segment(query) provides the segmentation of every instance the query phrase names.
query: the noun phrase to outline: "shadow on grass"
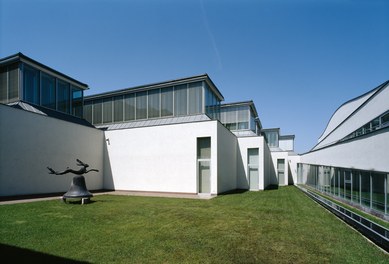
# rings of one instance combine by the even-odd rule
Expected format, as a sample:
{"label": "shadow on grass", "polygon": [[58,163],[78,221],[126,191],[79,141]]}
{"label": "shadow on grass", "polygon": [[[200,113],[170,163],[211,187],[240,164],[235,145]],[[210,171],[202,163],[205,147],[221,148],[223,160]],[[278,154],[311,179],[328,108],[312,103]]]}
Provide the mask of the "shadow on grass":
{"label": "shadow on grass", "polygon": [[229,195],[237,194],[241,194],[250,191],[246,189],[234,189],[236,190],[232,190],[228,191],[218,194],[218,196]]}
{"label": "shadow on grass", "polygon": [[0,247],[1,257],[3,260],[7,260],[11,263],[77,263],[75,264],[82,263],[88,263],[90,262],[85,262],[64,258],[51,255],[34,251],[13,246],[6,245],[0,243]]}

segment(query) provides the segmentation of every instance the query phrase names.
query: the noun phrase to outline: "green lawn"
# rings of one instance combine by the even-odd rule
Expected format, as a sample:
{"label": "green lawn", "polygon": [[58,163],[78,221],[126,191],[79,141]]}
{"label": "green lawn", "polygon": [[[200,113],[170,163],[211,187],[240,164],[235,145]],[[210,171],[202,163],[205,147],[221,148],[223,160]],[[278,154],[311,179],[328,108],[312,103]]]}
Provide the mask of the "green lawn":
{"label": "green lawn", "polygon": [[225,195],[209,200],[201,200],[103,195],[92,197],[93,203],[85,205],[75,204],[64,204],[57,200],[0,206],[0,239],[2,256],[17,254],[16,259],[24,254],[29,257],[30,263],[41,258],[52,256],[61,257],[64,264],[70,260],[94,263],[389,263],[389,255],[384,253],[307,197],[295,187],[291,186],[274,190]]}

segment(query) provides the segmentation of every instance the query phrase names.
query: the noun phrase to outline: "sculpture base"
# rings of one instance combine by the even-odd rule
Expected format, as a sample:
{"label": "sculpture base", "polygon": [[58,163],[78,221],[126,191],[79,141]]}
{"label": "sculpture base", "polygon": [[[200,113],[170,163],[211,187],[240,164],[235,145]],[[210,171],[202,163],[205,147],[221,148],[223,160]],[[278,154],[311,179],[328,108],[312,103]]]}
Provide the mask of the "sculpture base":
{"label": "sculpture base", "polygon": [[[90,198],[89,197],[87,198],[81,198],[81,204],[87,204],[91,202]],[[61,200],[65,203],[66,203],[66,199],[68,198],[62,197],[61,196]]]}
{"label": "sculpture base", "polygon": [[68,191],[63,195],[62,200],[66,203],[66,199],[75,198],[81,198],[82,200],[82,204],[87,203],[90,201],[90,197],[93,197],[93,194],[88,191],[86,187],[85,179],[83,175],[77,175],[75,176],[74,176],[70,187]]}

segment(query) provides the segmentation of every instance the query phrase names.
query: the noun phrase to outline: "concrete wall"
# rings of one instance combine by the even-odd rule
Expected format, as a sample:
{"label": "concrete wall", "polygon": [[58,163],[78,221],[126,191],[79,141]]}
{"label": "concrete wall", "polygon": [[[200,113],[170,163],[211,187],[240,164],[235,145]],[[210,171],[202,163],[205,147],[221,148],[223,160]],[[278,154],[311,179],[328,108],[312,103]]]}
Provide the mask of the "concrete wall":
{"label": "concrete wall", "polygon": [[226,128],[220,123],[218,121],[217,126],[217,146],[218,174],[218,193],[227,192],[225,191],[233,190],[237,188],[237,178],[236,174],[237,168],[237,139],[235,135],[231,131]]}
{"label": "concrete wall", "polygon": [[309,164],[325,165],[329,166],[351,168],[366,170],[389,172],[389,157],[388,153],[389,145],[389,128],[386,128],[381,131],[365,135],[346,142],[341,144],[308,153],[301,156],[301,162]]}
{"label": "concrete wall", "polygon": [[88,190],[103,189],[103,144],[104,136],[102,131],[72,123],[14,108],[0,104],[0,196],[4,196],[66,192],[70,186],[74,174],[56,175],[48,174],[47,165],[58,171],[66,168],[79,169],[75,162],[77,158],[90,165],[90,168],[97,168],[100,172],[92,172],[85,174],[86,183]]}
{"label": "concrete wall", "polygon": [[106,163],[110,163],[110,169],[105,170],[112,174],[112,179],[105,179],[106,186],[103,187],[119,190],[146,191],[165,192],[188,193],[198,193],[197,139],[200,137],[211,137],[211,193],[215,195],[218,191],[217,181],[218,169],[218,121],[206,121],[200,122],[148,127],[106,131]]}

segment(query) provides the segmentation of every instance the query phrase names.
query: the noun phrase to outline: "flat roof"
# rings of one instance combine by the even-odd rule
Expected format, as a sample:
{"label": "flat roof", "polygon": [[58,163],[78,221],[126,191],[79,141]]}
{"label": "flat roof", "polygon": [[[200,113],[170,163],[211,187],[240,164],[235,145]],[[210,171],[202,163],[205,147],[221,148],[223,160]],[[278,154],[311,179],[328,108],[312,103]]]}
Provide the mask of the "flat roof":
{"label": "flat roof", "polygon": [[89,89],[87,84],[81,82],[60,72],[41,63],[28,57],[20,52],[13,55],[3,58],[0,59],[0,65],[6,65],[15,62],[21,61],[36,67],[41,68],[48,71],[53,73],[58,76],[68,80],[74,83],[84,89]]}
{"label": "flat roof", "polygon": [[137,92],[154,89],[158,88],[162,88],[171,86],[183,84],[191,82],[201,81],[205,81],[221,101],[225,100],[223,96],[219,90],[207,74],[199,75],[172,80],[149,84],[126,88],[97,94],[93,95],[85,96],[84,99],[86,100],[103,98],[112,96],[116,96],[125,94],[129,92]]}

